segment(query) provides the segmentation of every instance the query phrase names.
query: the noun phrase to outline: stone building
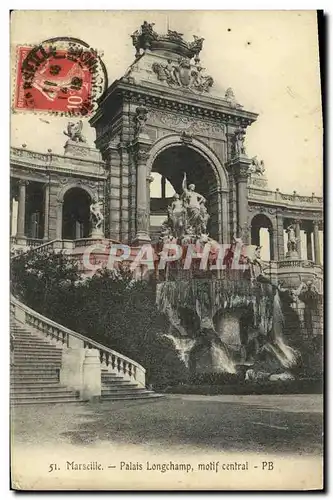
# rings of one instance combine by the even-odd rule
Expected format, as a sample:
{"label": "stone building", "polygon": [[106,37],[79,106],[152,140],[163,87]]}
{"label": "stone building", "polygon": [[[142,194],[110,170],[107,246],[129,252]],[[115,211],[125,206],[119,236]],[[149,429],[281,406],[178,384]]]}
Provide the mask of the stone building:
{"label": "stone building", "polygon": [[[90,206],[92,202],[101,203],[104,219],[103,226],[97,236],[127,243],[134,246],[155,240],[162,219],[171,200],[166,195],[166,182],[170,183],[176,192],[180,192],[184,172],[187,178],[206,199],[210,217],[208,229],[211,236],[222,243],[229,243],[235,235],[241,235],[246,244],[260,245],[263,227],[268,231],[270,272],[293,285],[299,283],[299,275],[306,279],[321,278],[320,232],[323,225],[323,199],[316,196],[302,196],[295,192],[289,194],[267,188],[264,162],[247,157],[244,142],[246,130],[257,118],[257,114],[247,111],[237,101],[231,87],[222,95],[215,94],[213,77],[206,74],[199,60],[204,41],[195,36],[193,42],[186,42],[181,34],[169,30],[166,35],[158,35],[150,24],[145,23],[131,36],[136,52],[134,61],[124,76],[113,82],[99,102],[99,108],[89,123],[96,131],[96,147],[90,147],[83,141],[67,140],[63,155],[30,151],[26,146],[11,149],[11,235],[13,245],[33,247],[54,240],[68,242],[68,249],[96,236],[91,227]],[[150,184],[155,173],[161,174],[161,197],[150,196]],[[291,254],[287,247],[287,230],[292,226],[296,237],[296,246]],[[302,237],[306,245],[301,249]]]}

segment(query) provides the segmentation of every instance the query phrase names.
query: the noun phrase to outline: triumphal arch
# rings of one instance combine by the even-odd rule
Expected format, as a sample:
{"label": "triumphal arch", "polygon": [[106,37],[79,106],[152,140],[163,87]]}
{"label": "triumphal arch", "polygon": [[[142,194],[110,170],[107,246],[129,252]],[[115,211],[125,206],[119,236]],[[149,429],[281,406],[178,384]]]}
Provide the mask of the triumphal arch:
{"label": "triumphal arch", "polygon": [[257,118],[256,114],[246,111],[236,101],[231,88],[221,97],[214,92],[214,80],[201,66],[200,55],[204,41],[195,36],[192,42],[184,41],[182,35],[171,30],[165,35],[158,35],[150,24],[145,23],[132,36],[136,52],[135,60],[123,77],[112,84],[90,123],[96,130],[96,145],[100,150],[109,172],[107,191],[113,201],[110,205],[107,221],[109,235],[122,241],[137,242],[150,241],[155,227],[150,225],[151,215],[165,212],[170,199],[163,197],[159,199],[150,198],[151,172],[158,172],[162,177],[162,183],[168,180],[176,192],[180,192],[184,175],[207,200],[207,209],[210,214],[209,229],[212,236],[222,242],[227,242],[236,233],[246,228],[248,213],[247,187],[249,167],[253,161],[245,156],[244,141],[246,128]]}

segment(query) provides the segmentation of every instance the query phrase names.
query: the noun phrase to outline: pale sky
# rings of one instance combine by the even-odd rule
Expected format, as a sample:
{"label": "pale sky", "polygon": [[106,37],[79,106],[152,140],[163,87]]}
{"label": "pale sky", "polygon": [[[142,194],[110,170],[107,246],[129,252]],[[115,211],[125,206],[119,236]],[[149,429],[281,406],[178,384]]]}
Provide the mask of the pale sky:
{"label": "pale sky", "polygon": [[[25,44],[36,44],[48,38],[59,36],[70,36],[82,39],[91,46],[104,52],[103,60],[106,66],[110,83],[122,76],[133,61],[135,52],[130,35],[145,20],[156,23],[155,28],[158,33],[166,32],[168,22],[171,29],[184,33],[184,39],[190,41],[194,33],[205,38],[200,62],[214,79],[214,92],[221,90],[222,96],[227,87],[232,87],[237,99],[247,110],[260,113],[257,122],[248,128],[246,141],[248,156],[257,156],[265,161],[269,187],[287,192],[295,190],[300,193],[322,195],[322,126],[319,63],[316,17],[315,11],[96,11],[15,11],[12,17],[12,45]],[[29,149],[44,152],[50,147],[55,153],[62,153],[66,138],[63,134],[68,119],[21,113],[12,115],[12,146],[19,146],[25,143]],[[84,131],[89,143],[93,144],[95,133],[85,119]],[[43,123],[40,118],[49,120],[50,124]]]}

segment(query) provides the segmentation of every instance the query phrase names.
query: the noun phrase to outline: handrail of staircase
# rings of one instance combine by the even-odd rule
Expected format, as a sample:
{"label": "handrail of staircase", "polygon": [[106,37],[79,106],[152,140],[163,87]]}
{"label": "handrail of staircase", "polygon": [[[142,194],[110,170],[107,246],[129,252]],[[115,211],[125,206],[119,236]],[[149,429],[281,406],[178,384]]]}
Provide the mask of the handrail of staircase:
{"label": "handrail of staircase", "polygon": [[145,368],[135,361],[93,340],[63,326],[35,311],[18,300],[15,296],[11,295],[10,303],[11,313],[17,320],[34,328],[41,332],[44,336],[56,341],[63,347],[97,349],[99,352],[101,365],[112,371],[117,372],[134,380],[144,386],[145,384]]}

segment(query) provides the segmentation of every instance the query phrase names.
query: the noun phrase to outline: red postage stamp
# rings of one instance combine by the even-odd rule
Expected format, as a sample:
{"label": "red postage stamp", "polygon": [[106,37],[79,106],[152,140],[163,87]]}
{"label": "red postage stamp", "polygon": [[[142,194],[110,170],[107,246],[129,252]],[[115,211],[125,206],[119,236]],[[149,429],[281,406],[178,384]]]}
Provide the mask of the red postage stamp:
{"label": "red postage stamp", "polygon": [[18,46],[14,106],[15,110],[47,111],[53,114],[70,115],[88,115],[93,111],[95,102],[105,89],[106,73],[99,57],[95,51],[76,41],[54,39],[56,43],[50,43],[44,42],[36,47]]}

